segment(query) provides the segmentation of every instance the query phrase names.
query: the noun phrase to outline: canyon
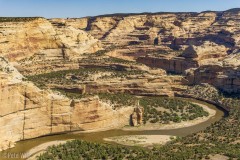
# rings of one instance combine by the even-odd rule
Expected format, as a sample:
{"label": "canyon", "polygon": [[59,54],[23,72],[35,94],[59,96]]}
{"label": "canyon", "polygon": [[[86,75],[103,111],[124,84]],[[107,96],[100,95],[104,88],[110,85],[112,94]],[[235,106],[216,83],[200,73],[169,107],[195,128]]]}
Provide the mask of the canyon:
{"label": "canyon", "polygon": [[110,104],[100,101],[98,97],[84,98],[80,100],[72,100],[60,95],[55,94],[50,91],[41,90],[31,83],[21,81],[17,78],[22,78],[21,74],[17,75],[17,71],[13,69],[12,74],[1,74],[1,91],[0,95],[1,99],[1,114],[0,123],[1,125],[0,130],[1,138],[0,142],[2,151],[10,147],[13,147],[16,141],[34,138],[39,136],[65,132],[80,131],[103,130],[111,128],[116,128],[127,124],[129,120],[129,116],[133,110],[131,107],[126,107],[114,110]]}
{"label": "canyon", "polygon": [[[76,131],[90,131],[103,130],[122,127],[129,124],[130,115],[134,112],[134,106],[124,106],[116,108],[110,103],[103,101],[94,95],[77,99],[70,98],[53,89],[68,90],[80,94],[115,93],[128,93],[140,96],[153,95],[173,97],[181,94],[190,86],[206,83],[211,85],[223,93],[240,94],[240,72],[239,68],[240,36],[240,9],[232,9],[227,11],[218,12],[208,11],[200,13],[154,13],[132,14],[117,14],[92,17],[63,19],[59,18],[47,19],[39,17],[31,18],[0,18],[0,77],[1,89],[0,96],[1,102],[0,111],[0,151],[14,146],[17,141],[34,138],[45,135]],[[76,75],[69,73],[63,76],[64,81],[59,80],[47,81],[49,74],[82,69],[85,70],[89,68],[105,68],[106,70],[94,73],[90,72],[85,75]],[[40,79],[37,75],[45,76],[44,86],[39,86]],[[113,72],[125,71],[120,75]]]}

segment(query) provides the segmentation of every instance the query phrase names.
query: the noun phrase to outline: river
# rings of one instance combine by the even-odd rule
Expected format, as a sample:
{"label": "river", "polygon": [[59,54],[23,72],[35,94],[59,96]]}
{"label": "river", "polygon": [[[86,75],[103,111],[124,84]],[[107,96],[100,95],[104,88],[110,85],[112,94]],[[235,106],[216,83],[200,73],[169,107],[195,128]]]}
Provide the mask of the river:
{"label": "river", "polygon": [[[216,114],[212,117],[206,121],[199,124],[193,126],[176,129],[158,130],[133,131],[124,131],[120,129],[116,129],[112,130],[96,132],[92,133],[84,133],[78,132],[68,133],[56,135],[46,136],[28,140],[17,142],[15,147],[2,152],[0,152],[0,160],[13,160],[20,159],[19,156],[25,153],[31,149],[41,144],[52,141],[61,140],[76,139],[80,139],[93,142],[105,143],[109,143],[111,142],[106,142],[102,139],[104,138],[127,135],[165,135],[182,136],[186,136],[200,131],[211,125],[213,123],[220,120],[222,118],[228,114],[221,109],[211,104],[201,101],[193,99],[180,98],[193,102],[195,102],[203,104],[216,111]],[[8,157],[9,158],[4,158],[4,157]]]}

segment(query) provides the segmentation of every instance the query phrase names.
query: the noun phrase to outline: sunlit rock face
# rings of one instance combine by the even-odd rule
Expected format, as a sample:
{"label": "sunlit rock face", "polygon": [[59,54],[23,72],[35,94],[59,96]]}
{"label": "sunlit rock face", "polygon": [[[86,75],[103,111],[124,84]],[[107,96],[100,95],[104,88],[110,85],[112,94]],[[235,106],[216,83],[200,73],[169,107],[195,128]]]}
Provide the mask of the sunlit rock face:
{"label": "sunlit rock face", "polygon": [[[183,13],[161,13],[151,14],[129,15],[120,15],[104,16],[92,18],[88,25],[88,32],[97,38],[102,40],[103,45],[107,46],[111,45],[122,46],[127,46],[125,51],[122,49],[117,51],[116,56],[125,58],[123,57],[130,53],[134,53],[140,56],[134,57],[136,61],[152,67],[162,68],[168,72],[180,74],[186,73],[188,81],[192,84],[197,84],[205,82],[210,83],[223,91],[239,93],[239,87],[238,68],[239,60],[236,55],[240,52],[240,21],[239,16],[240,12],[239,8],[226,11],[222,12]],[[177,53],[175,55],[169,54],[173,52]],[[157,57],[156,54],[152,55],[152,53],[158,53]]]}
{"label": "sunlit rock face", "polygon": [[70,100],[61,96],[42,91],[30,83],[17,83],[19,84],[3,85],[2,83],[0,93],[1,101],[0,136],[1,134],[0,143],[0,149],[3,150],[13,146],[16,141],[33,138],[45,135],[63,132],[80,131],[85,131],[109,129],[121,127],[129,124],[129,116],[132,112],[133,108],[129,107],[113,110],[111,105],[102,102],[96,97],[88,98],[73,102]]}
{"label": "sunlit rock face", "polygon": [[61,95],[55,94],[50,91],[41,90],[30,82],[22,81],[23,76],[10,64],[2,58],[0,62],[1,69],[0,76],[0,98],[1,102],[0,111],[0,150],[4,150],[10,147],[13,147],[16,141],[33,138],[45,135],[63,132],[101,130],[121,127],[129,124],[129,117],[133,110],[133,107],[125,107],[115,110],[110,104],[100,101],[98,97],[94,97],[84,98],[80,100],[71,100]]}
{"label": "sunlit rock face", "polygon": [[[97,93],[97,89],[108,92],[126,92],[134,94],[163,95],[173,95],[172,87],[181,90],[182,85],[188,84],[193,85],[203,83],[208,83],[224,91],[231,93],[240,93],[239,53],[240,49],[240,10],[235,9],[223,12],[181,13],[134,14],[124,15],[113,15],[73,19],[51,19],[37,18],[25,21],[0,22],[0,96],[1,102],[0,111],[0,151],[13,146],[17,141],[55,133],[84,130],[86,131],[120,127],[129,123],[130,116],[133,112],[133,107],[122,107],[115,111],[110,104],[102,102],[96,96],[73,101],[61,95],[56,95],[51,91],[38,89],[32,82],[24,81],[23,74],[31,75],[60,70],[77,69],[85,64],[82,60],[82,56],[91,55],[102,49],[115,48],[103,56],[110,57],[115,57],[141,63],[154,68],[148,68],[149,75],[131,80],[118,81],[111,79],[108,84],[99,81],[91,85],[86,85],[86,91]],[[169,76],[165,73],[182,74],[178,77]],[[107,66],[107,63],[96,64],[102,66]],[[135,68],[130,64],[127,68]],[[143,64],[142,68],[147,68]],[[134,114],[136,119],[138,114]]]}
{"label": "sunlit rock face", "polygon": [[139,106],[137,106],[136,108],[135,106],[133,113],[131,115],[131,125],[134,126],[138,126],[143,124],[143,118],[144,108]]}
{"label": "sunlit rock face", "polygon": [[92,53],[96,51],[102,47],[99,41],[95,39],[84,31],[80,29],[76,29],[70,26],[62,26],[58,28],[59,26],[55,27],[51,22],[43,18],[38,18],[25,22],[0,22],[0,54],[5,57],[12,61],[18,61],[22,59],[31,57],[35,54],[40,54],[44,55],[48,58],[66,58],[66,56],[76,56],[83,53]]}
{"label": "sunlit rock face", "polygon": [[1,56],[5,56],[7,58],[12,61],[19,60],[26,57],[30,57],[35,53],[42,49],[55,49],[62,45],[60,41],[56,39],[56,33],[51,25],[47,20],[40,18],[27,22],[4,22],[0,23],[1,27],[0,32],[1,32],[0,37],[1,37],[0,50]]}
{"label": "sunlit rock face", "polygon": [[204,43],[204,41],[210,41],[218,44],[222,44],[229,47],[234,46],[239,40],[238,32],[239,28],[239,18],[238,20],[239,11],[230,10],[223,12],[214,12],[192,13],[164,13],[132,15],[117,15],[101,16],[97,17],[89,18],[87,30],[95,37],[99,39],[102,39],[104,43],[108,44],[109,43],[117,45],[121,45],[128,44],[134,41],[143,44],[154,44],[154,39],[158,38],[159,41],[158,44],[171,44],[173,48],[177,48],[192,44],[193,45],[199,45]]}

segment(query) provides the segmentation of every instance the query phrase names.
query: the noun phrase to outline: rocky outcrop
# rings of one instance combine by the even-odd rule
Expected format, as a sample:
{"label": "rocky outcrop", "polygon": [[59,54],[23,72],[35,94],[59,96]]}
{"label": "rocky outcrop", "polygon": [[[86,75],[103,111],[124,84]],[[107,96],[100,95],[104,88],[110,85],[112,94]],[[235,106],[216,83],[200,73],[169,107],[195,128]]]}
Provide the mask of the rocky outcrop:
{"label": "rocky outcrop", "polygon": [[139,57],[137,60],[137,62],[142,63],[148,66],[153,67],[160,68],[166,70],[167,72],[181,74],[185,72],[185,70],[192,68],[196,68],[200,66],[199,65],[197,61],[192,59],[187,59],[183,57],[153,57],[148,56],[144,57]]}
{"label": "rocky outcrop", "polygon": [[186,71],[186,79],[188,80],[189,84],[193,85],[197,84],[206,83],[210,84],[223,91],[229,93],[240,93],[240,72],[238,63],[238,55],[234,55],[236,56],[231,56],[224,60],[225,64],[220,62],[215,64],[202,66],[196,69],[190,69]]}
{"label": "rocky outcrop", "polygon": [[110,15],[102,16],[91,18],[89,18],[88,25],[88,30],[95,38],[102,39],[104,44],[109,45],[107,44],[121,45],[121,46],[129,44],[148,44],[163,45],[172,44],[172,47],[177,48],[192,44],[193,45],[200,45],[204,41],[210,41],[218,44],[222,44],[228,47],[235,45],[239,40],[238,36],[239,24],[239,18],[238,20],[239,11],[233,11],[229,10],[224,12],[216,12],[188,13],[162,13],[148,14]]}
{"label": "rocky outcrop", "polygon": [[0,150],[4,150],[10,147],[13,147],[16,141],[33,138],[46,135],[64,132],[100,130],[120,127],[129,124],[129,117],[133,110],[133,107],[125,107],[115,110],[110,104],[100,101],[98,97],[94,97],[84,98],[80,100],[71,100],[61,95],[54,94],[50,91],[41,90],[35,86],[30,82],[25,82],[21,80],[22,76],[9,64],[4,60],[1,61],[2,70],[0,73],[1,77],[0,82],[0,98],[1,102],[0,111],[1,109],[0,118]]}
{"label": "rocky outcrop", "polygon": [[87,98],[79,100],[70,100],[67,98],[42,91],[30,83],[25,82],[25,83],[6,85],[1,84],[1,89],[0,96],[1,100],[0,135],[1,135],[0,142],[0,150],[3,150],[13,146],[15,142],[26,139],[35,138],[40,136],[64,132],[79,131],[86,131],[116,128],[129,124],[129,117],[132,112],[133,108],[128,107],[115,110],[108,104],[101,102],[97,97]]}
{"label": "rocky outcrop", "polygon": [[[57,95],[50,91],[41,90],[29,82],[23,81],[24,77],[13,67],[14,64],[20,72],[28,74],[44,73],[58,70],[77,69],[82,65],[85,56],[103,49],[114,48],[109,56],[121,58],[145,64],[151,67],[161,68],[171,73],[184,74],[185,78],[181,77],[168,78],[164,71],[150,68],[147,75],[127,77],[128,79],[117,79],[113,78],[108,81],[95,81],[87,82],[82,86],[70,86],[75,87],[84,93],[111,92],[124,92],[143,95],[173,95],[172,89],[182,90],[176,85],[207,83],[229,93],[240,93],[239,63],[240,37],[240,10],[231,10],[222,12],[182,13],[170,13],[115,15],[92,17],[77,19],[53,19],[35,18],[28,21],[5,21],[0,23],[0,55],[5,58],[0,58],[0,96],[1,102],[0,111],[0,150],[12,147],[16,141],[27,139],[50,134],[80,130],[85,131],[109,128],[115,128],[129,123],[129,117],[132,113],[133,125],[141,124],[143,109],[138,108],[133,112],[133,107],[127,107],[114,110],[111,105],[100,101],[97,97],[84,98],[79,100],[71,100],[61,95]],[[51,84],[60,87],[68,87],[61,84]],[[100,65],[112,65],[106,62]],[[8,63],[6,59],[11,60],[12,64]],[[143,70],[143,66],[139,66],[139,70]],[[137,65],[129,67],[136,69]],[[91,62],[96,63],[92,57]],[[116,63],[121,63],[115,59]]]}
{"label": "rocky outcrop", "polygon": [[50,19],[51,23],[55,26],[59,27],[70,26],[76,29],[78,29],[85,30],[88,26],[88,18],[69,18],[65,19],[61,18],[53,18],[55,19]]}
{"label": "rocky outcrop", "polygon": [[199,46],[192,45],[185,49],[182,54],[181,56],[189,59],[193,59],[197,61],[199,65],[199,66],[209,64],[215,63],[220,60],[227,56],[227,50],[228,50],[225,46],[221,45],[218,45],[215,43],[207,41],[205,41],[204,44],[203,44]]}
{"label": "rocky outcrop", "polygon": [[14,61],[22,59],[27,57],[31,57],[34,53],[36,53],[42,49],[53,49],[60,48],[58,47],[62,45],[60,41],[56,39],[56,33],[49,22],[46,20],[42,18],[37,18],[37,19],[27,22],[4,22],[0,23],[0,40],[1,38],[0,47],[0,54],[5,57],[12,61]]}
{"label": "rocky outcrop", "polygon": [[101,45],[99,41],[81,29],[72,27],[73,26],[57,25],[55,26],[47,20],[43,18],[37,18],[29,21],[3,22],[0,23],[0,54],[11,61],[18,61],[27,58],[29,58],[36,54],[41,55],[43,60],[50,59],[66,59],[67,57],[76,56],[80,54],[87,53],[91,53],[95,52],[100,49],[101,49]]}
{"label": "rocky outcrop", "polygon": [[132,114],[131,115],[131,122],[133,126],[137,126],[142,125],[143,121],[144,108],[143,107],[139,107],[139,106],[135,108],[134,109],[134,110]]}
{"label": "rocky outcrop", "polygon": [[[85,19],[80,19],[83,21],[78,21],[73,24],[72,25],[73,21],[70,21],[70,23],[68,18],[65,23],[54,20],[49,21],[53,24],[56,33],[63,44],[63,50],[65,58],[76,59],[82,54],[85,53],[94,53],[99,50],[102,49],[100,41],[99,41],[89,34],[83,30],[82,31],[81,26],[82,22],[84,26]],[[80,27],[79,25],[77,28],[76,23],[79,23]]]}
{"label": "rocky outcrop", "polygon": [[[80,84],[74,85],[67,85],[49,84],[47,85],[49,88],[72,92],[81,94],[85,93],[88,94],[109,93],[124,93],[136,95],[149,96],[168,96],[170,97],[174,95],[173,90],[173,88],[177,85],[181,84],[184,80],[180,77],[174,77],[170,78],[166,77],[153,78],[147,77],[135,77],[132,79],[128,80],[114,78],[110,80],[106,80],[84,81]],[[139,78],[136,80],[135,78]]]}
{"label": "rocky outcrop", "polygon": [[[240,21],[238,17],[240,12],[239,10],[230,10],[222,12],[217,12],[187,13],[165,13],[126,15],[110,15],[93,18],[89,21],[88,28],[88,32],[97,38],[102,40],[103,46],[115,45],[119,47],[113,56],[122,57],[128,60],[127,56],[140,62],[152,67],[156,67],[164,69],[169,72],[182,73],[186,70],[192,68],[198,68],[199,66],[217,63],[227,57],[231,53],[236,53],[239,49],[240,38],[239,27]],[[170,54],[170,56],[166,56],[165,54]]]}

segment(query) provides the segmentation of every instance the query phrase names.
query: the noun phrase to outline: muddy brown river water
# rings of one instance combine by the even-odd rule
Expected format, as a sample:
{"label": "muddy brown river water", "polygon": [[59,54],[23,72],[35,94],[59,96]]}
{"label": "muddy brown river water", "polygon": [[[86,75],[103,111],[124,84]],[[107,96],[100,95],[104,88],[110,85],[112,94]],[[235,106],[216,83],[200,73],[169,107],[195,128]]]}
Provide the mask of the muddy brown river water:
{"label": "muddy brown river water", "polygon": [[214,109],[216,112],[215,116],[212,117],[206,121],[199,124],[193,126],[175,129],[160,130],[156,130],[134,131],[124,131],[120,129],[117,129],[97,132],[91,133],[86,133],[76,132],[57,135],[46,136],[28,140],[17,142],[15,147],[2,152],[0,152],[0,160],[15,160],[20,159],[21,156],[24,156],[24,152],[25,153],[31,149],[39,145],[47,142],[59,140],[78,139],[94,142],[105,143],[109,143],[111,142],[106,142],[102,139],[104,138],[127,135],[165,135],[182,136],[186,136],[200,131],[211,125],[213,123],[219,120],[228,114],[221,109],[211,104],[201,101],[193,99],[180,98],[188,101],[200,103],[205,105],[212,109]]}

